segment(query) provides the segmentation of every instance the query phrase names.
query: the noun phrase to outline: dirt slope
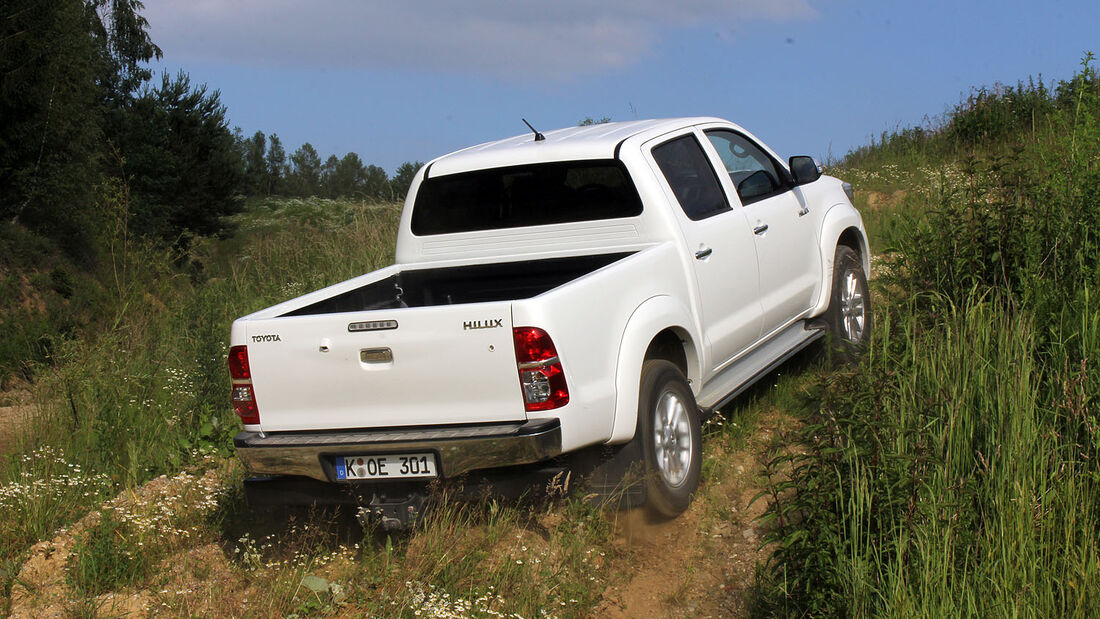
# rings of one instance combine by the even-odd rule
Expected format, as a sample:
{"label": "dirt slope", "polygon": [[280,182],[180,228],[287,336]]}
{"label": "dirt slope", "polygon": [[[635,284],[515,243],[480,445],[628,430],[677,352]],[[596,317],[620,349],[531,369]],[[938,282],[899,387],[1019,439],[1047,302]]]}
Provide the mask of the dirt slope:
{"label": "dirt slope", "polygon": [[[609,582],[591,616],[618,618],[649,617],[748,617],[756,566],[767,559],[768,549],[761,547],[762,530],[757,520],[766,507],[766,500],[752,501],[765,486],[761,473],[766,449],[792,420],[775,410],[761,415],[753,436],[737,447],[717,437],[706,442],[707,477],[690,510],[673,521],[651,522],[642,510],[605,514],[616,530],[617,559],[607,565]],[[275,600],[265,595],[263,582],[248,574],[241,557],[234,555],[227,545],[209,537],[191,540],[181,537],[172,554],[159,562],[155,575],[143,586],[102,595],[84,602],[98,613],[133,617],[169,615],[231,617],[246,614],[285,614],[287,600]],[[11,617],[67,616],[80,610],[65,576],[76,537],[96,523],[100,512],[94,512],[52,539],[35,545],[19,574],[11,596]],[[153,513],[167,504],[191,505],[196,510],[214,509],[212,499],[236,482],[230,464],[206,472],[158,478],[133,491],[127,491],[103,505],[105,510]],[[337,581],[341,568],[355,563],[355,552],[346,552],[311,572]],[[357,616],[355,604],[343,604],[338,611],[342,616]]]}

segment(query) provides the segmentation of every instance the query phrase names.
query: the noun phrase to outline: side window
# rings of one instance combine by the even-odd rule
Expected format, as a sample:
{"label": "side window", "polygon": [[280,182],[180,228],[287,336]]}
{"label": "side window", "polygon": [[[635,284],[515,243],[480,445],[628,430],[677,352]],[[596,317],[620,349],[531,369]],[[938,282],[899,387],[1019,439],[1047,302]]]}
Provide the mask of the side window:
{"label": "side window", "polygon": [[780,168],[768,154],[747,138],[731,131],[717,130],[705,132],[708,138],[720,156],[743,204],[746,205],[786,190],[785,176]]}
{"label": "side window", "polygon": [[652,153],[654,158],[685,213],[692,220],[700,220],[731,209],[722,190],[714,171],[701,146],[694,136],[689,134],[672,140],[653,148]]}

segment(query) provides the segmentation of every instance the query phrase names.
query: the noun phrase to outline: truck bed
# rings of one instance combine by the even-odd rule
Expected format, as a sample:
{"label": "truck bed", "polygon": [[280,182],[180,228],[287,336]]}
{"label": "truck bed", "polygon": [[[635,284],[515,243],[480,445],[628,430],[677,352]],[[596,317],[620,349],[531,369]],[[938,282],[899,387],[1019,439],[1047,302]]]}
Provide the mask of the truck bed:
{"label": "truck bed", "polygon": [[546,293],[632,255],[630,251],[573,257],[461,266],[388,270],[367,281],[319,299],[323,291],[308,294],[304,304],[291,301],[283,311],[239,319],[240,340],[248,342],[256,399],[261,414],[259,428],[266,432],[405,427],[432,425],[515,422],[527,420],[513,345],[512,302]]}
{"label": "truck bed", "polygon": [[466,304],[525,299],[536,296],[628,256],[628,252],[549,259],[437,268],[406,270],[360,287],[282,314],[284,317],[443,305]]}

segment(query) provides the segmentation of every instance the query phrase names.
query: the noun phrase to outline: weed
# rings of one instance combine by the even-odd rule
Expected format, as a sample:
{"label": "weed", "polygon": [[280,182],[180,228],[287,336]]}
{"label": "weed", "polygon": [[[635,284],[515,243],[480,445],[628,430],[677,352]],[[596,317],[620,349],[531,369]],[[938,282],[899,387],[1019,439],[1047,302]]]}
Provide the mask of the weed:
{"label": "weed", "polygon": [[91,597],[146,581],[154,568],[156,559],[132,527],[120,522],[112,514],[102,514],[97,524],[85,530],[74,544],[73,557],[67,568],[68,581],[74,590],[84,596]]}
{"label": "weed", "polygon": [[1096,157],[1100,150],[1100,83],[1087,57],[1081,74],[1051,91],[1040,85],[980,92],[935,131],[900,133],[849,158],[848,164],[899,162],[908,175],[930,160],[941,166],[941,178],[915,194],[927,198],[927,206],[899,214],[888,245],[893,249],[885,283],[895,298],[881,306],[873,339],[859,367],[824,374],[814,392],[820,404],[807,415],[798,442],[806,446],[806,454],[775,454],[767,468],[792,465],[790,480],[771,483],[768,539],[778,544],[771,564],[758,575],[760,612],[769,614],[971,616],[979,615],[1092,616],[1100,606],[1100,570],[1094,551],[1100,529],[1100,485],[1094,471],[1097,456],[1096,361],[1100,356],[1100,314],[1092,297],[1100,277],[1100,248],[1094,239],[1100,216]]}

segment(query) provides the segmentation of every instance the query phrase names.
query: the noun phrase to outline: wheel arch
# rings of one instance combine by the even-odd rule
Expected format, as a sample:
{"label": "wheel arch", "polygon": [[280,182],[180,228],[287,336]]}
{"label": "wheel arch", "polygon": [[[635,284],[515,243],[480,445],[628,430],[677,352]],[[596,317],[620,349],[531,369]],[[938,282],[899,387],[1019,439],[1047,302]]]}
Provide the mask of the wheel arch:
{"label": "wheel arch", "polygon": [[637,414],[642,366],[647,359],[665,359],[676,365],[684,373],[694,393],[700,381],[702,364],[701,350],[690,313],[684,305],[670,296],[664,295],[651,298],[641,304],[630,317],[624,330],[616,365],[615,381],[616,391],[613,426],[609,443],[621,443],[631,440],[634,436],[637,424]]}
{"label": "wheel arch", "polygon": [[870,252],[867,237],[859,213],[852,206],[838,205],[829,210],[822,224],[821,243],[821,262],[822,266],[820,294],[810,316],[819,316],[827,310],[832,293],[832,287],[834,260],[837,247],[842,245],[852,248],[859,256],[866,277],[870,279]]}

